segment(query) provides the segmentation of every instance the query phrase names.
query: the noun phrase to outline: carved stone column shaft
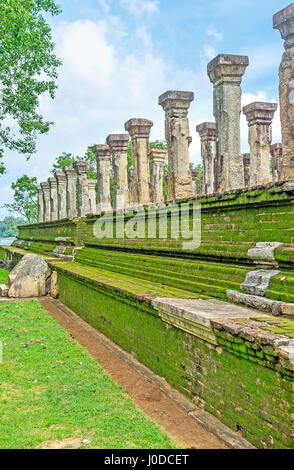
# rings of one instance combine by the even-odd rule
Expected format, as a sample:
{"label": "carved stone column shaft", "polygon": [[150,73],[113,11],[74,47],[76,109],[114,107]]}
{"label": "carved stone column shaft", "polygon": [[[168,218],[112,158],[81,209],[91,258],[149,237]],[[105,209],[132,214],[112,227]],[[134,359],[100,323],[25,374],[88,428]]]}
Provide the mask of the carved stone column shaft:
{"label": "carved stone column shaft", "polygon": [[38,223],[40,223],[44,222],[44,198],[42,186],[40,186],[42,185],[38,186]]}
{"label": "carved stone column shaft", "polygon": [[78,210],[78,217],[84,217],[90,213],[89,194],[87,175],[89,171],[90,167],[89,161],[76,161],[73,165],[77,175],[77,188]]}
{"label": "carved stone column shaft", "polygon": [[104,212],[111,211],[110,179],[110,163],[111,157],[109,145],[101,144],[95,146],[93,150],[96,156],[97,162],[97,172],[98,194],[98,212]]}
{"label": "carved stone column shaft", "polygon": [[222,54],[213,59],[208,65],[208,74],[210,79],[214,86],[214,114],[216,122],[217,150],[217,171],[216,188],[218,192],[222,192],[236,189],[244,187],[244,178],[242,157],[240,154],[240,125],[241,103],[241,84],[242,78],[249,63],[248,56],[226,55]]}
{"label": "carved stone column shaft", "polygon": [[123,210],[128,208],[129,204],[128,178],[127,171],[128,164],[127,153],[129,138],[129,134],[110,134],[107,139],[107,144],[109,145],[112,157],[112,165],[114,176],[114,210]]}
{"label": "carved stone column shaft", "polygon": [[49,178],[48,181],[50,188],[50,195],[51,213],[51,220],[53,221],[58,220],[58,200],[57,183],[56,178],[52,177],[53,178]]}
{"label": "carved stone column shaft", "polygon": [[250,162],[250,186],[253,186],[266,184],[272,181],[270,170],[270,147],[272,140],[272,121],[277,107],[277,103],[255,102],[244,107],[243,112],[246,116],[248,122],[249,130]]}
{"label": "carved stone column shaft", "polygon": [[201,153],[203,165],[203,183],[202,194],[207,195],[215,193],[216,188],[215,179],[215,175],[217,171],[216,165],[217,161],[216,156],[216,124],[214,123],[207,122],[197,126],[196,129],[200,136],[201,142]]}
{"label": "carved stone column shaft", "polygon": [[42,182],[41,185],[43,191],[44,205],[44,222],[50,222],[51,220],[51,210],[50,191],[50,187],[48,182]]}
{"label": "carved stone column shaft", "polygon": [[159,103],[165,112],[165,135],[168,146],[168,163],[169,167],[168,186],[168,201],[174,201],[191,197],[194,195],[192,178],[189,166],[189,145],[191,141],[188,116],[188,111],[190,104],[194,99],[194,93],[182,91],[168,91],[159,97]]}
{"label": "carved stone column shaft", "polygon": [[164,204],[163,184],[164,168],[164,164],[166,157],[167,153],[167,149],[159,148],[151,148],[150,151],[151,173],[151,186],[152,202],[153,204],[162,205]]}
{"label": "carved stone column shaft", "polygon": [[282,144],[278,143],[278,144],[271,145],[271,150],[272,164],[273,180],[274,182],[283,181],[285,180],[285,175],[283,161],[283,149]]}
{"label": "carved stone column shaft", "polygon": [[73,218],[77,217],[77,174],[73,166],[72,165],[70,166],[64,167],[63,170],[65,172],[67,181],[66,188],[67,210],[67,215],[69,218]]}

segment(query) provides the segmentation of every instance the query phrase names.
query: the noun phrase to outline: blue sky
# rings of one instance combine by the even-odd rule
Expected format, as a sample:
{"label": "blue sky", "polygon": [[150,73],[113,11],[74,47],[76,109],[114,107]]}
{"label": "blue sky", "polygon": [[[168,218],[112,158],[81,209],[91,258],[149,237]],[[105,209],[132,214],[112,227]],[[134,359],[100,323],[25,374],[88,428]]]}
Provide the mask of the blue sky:
{"label": "blue sky", "polygon": [[[49,134],[38,139],[38,152],[27,162],[25,158],[11,152],[6,155],[7,174],[0,178],[0,203],[10,202],[12,198],[11,183],[24,174],[36,176],[40,182],[46,180],[55,158],[65,151],[82,156],[88,145],[103,143],[110,132],[124,131],[124,122],[133,117],[141,117],[154,120],[151,139],[164,139],[164,113],[157,103],[158,95],[169,89],[195,91],[195,100],[191,105],[189,117],[193,142],[190,148],[191,161],[200,162],[200,143],[194,127],[204,121],[213,120],[212,86],[206,72],[207,63],[219,53],[227,53],[249,55],[250,64],[243,79],[243,105],[255,101],[278,101],[278,69],[283,51],[283,44],[279,32],[272,29],[272,16],[291,2],[280,0],[58,0],[64,12],[58,17],[49,20],[52,25],[57,54],[63,62],[58,81],[59,88],[54,102],[44,95],[40,101],[40,110],[47,119],[56,122]],[[280,142],[280,126],[277,112],[273,127],[273,142]],[[242,152],[248,151],[246,122],[242,117]],[[6,215],[6,210],[0,210],[0,217]]]}

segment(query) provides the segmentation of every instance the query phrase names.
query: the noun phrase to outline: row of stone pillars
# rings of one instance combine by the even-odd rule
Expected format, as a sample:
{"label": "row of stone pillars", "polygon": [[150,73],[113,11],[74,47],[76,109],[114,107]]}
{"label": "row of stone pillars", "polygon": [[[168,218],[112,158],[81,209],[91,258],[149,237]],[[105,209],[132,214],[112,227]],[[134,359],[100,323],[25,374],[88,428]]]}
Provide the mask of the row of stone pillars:
{"label": "row of stone pillars", "polygon": [[[280,114],[282,133],[282,143],[272,145],[272,121],[278,105],[270,102],[254,102],[244,107],[243,112],[247,119],[249,130],[249,139],[250,153],[241,155],[240,146],[241,85],[242,78],[249,63],[248,56],[228,55],[220,54],[208,64],[208,75],[214,87],[214,111],[215,123],[207,122],[198,125],[196,129],[200,136],[203,165],[203,194],[209,194],[280,181],[294,179],[294,10],[294,2],[273,16],[273,27],[279,30],[285,42],[285,50],[279,70],[280,84]],[[270,158],[272,165],[272,176],[270,170]]]}
{"label": "row of stone pillars", "polygon": [[[188,111],[194,96],[193,92],[168,91],[159,97],[159,104],[165,112],[165,133],[168,149],[149,148],[149,137],[153,122],[146,119],[130,119],[125,125],[126,134],[110,134],[106,140],[106,144],[97,145],[93,148],[97,159],[97,180],[86,180],[90,163],[80,161],[49,178],[48,182],[42,183],[39,189],[39,221],[48,221],[72,217],[83,217],[87,214],[111,210],[110,181],[112,167],[114,182],[114,210],[123,210],[133,206],[143,206],[152,203],[159,205],[164,203],[163,193],[164,161],[168,152],[168,169],[167,184],[168,202],[189,198],[195,196],[195,177],[189,167],[189,145],[191,141],[188,117]],[[214,87],[214,111],[215,123],[207,122],[198,125],[196,129],[201,139],[201,151],[203,163],[203,194],[219,193],[251,186],[266,184],[273,181],[294,179],[294,3],[274,16],[274,28],[279,29],[285,42],[285,51],[280,68],[280,99],[282,134],[282,144],[272,145],[272,121],[278,104],[266,102],[255,102],[243,107],[243,113],[247,117],[250,154],[241,154],[240,141],[241,87],[242,78],[249,64],[248,56],[229,55],[221,54],[208,64],[208,75]],[[128,172],[127,154],[130,135],[132,144],[133,170]],[[272,176],[270,170],[270,155],[272,162]]]}

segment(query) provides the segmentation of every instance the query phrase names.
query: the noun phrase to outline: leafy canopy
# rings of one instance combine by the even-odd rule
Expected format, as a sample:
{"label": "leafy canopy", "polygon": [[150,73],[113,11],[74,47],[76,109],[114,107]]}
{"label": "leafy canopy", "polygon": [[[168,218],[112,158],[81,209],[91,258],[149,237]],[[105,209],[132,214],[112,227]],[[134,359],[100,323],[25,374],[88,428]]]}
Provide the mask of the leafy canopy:
{"label": "leafy canopy", "polygon": [[37,221],[37,201],[38,187],[37,178],[35,177],[30,178],[28,175],[24,175],[15,182],[11,184],[11,188],[13,189],[14,193],[14,202],[10,204],[6,204],[1,206],[8,209],[12,213],[17,213],[24,217],[29,223],[33,223]]}
{"label": "leafy canopy", "polygon": [[[5,148],[23,154],[28,158],[36,151],[36,143],[37,135],[47,133],[52,123],[47,121],[38,113],[39,99],[40,95],[47,92],[54,99],[56,87],[57,69],[61,64],[53,52],[54,48],[51,33],[51,29],[44,18],[44,14],[58,15],[61,11],[53,0],[0,0],[0,159],[3,158]],[[5,172],[4,164],[0,160],[0,175]]]}
{"label": "leafy canopy", "polygon": [[54,175],[56,172],[63,171],[63,167],[72,165],[75,161],[86,160],[90,162],[90,169],[88,175],[87,174],[88,179],[96,179],[97,175],[96,166],[96,157],[92,150],[94,146],[89,146],[86,151],[83,157],[73,155],[72,153],[68,153],[64,152],[58,157],[56,159],[51,171],[50,173]]}

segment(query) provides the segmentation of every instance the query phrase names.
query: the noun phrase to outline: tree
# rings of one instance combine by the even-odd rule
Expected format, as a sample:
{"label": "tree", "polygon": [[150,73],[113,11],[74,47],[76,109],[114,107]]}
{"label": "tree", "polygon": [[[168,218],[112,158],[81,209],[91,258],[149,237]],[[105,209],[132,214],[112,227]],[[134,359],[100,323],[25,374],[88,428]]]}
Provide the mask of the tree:
{"label": "tree", "polygon": [[11,184],[11,187],[14,191],[14,202],[10,204],[6,204],[1,206],[8,209],[12,213],[17,213],[24,217],[30,223],[35,223],[37,220],[37,202],[38,186],[36,177],[31,178],[26,175],[24,175],[15,182]]}
{"label": "tree", "polygon": [[[54,99],[56,87],[57,69],[61,64],[53,52],[54,46],[52,41],[51,30],[45,19],[44,14],[58,15],[61,11],[53,0],[0,0],[0,91],[1,95],[0,104],[0,159],[3,158],[5,148],[23,154],[28,158],[36,151],[36,141],[38,134],[47,133],[52,123],[47,121],[37,112],[39,104],[39,97],[44,93],[48,93]],[[4,164],[0,162],[0,175],[5,172]]]}
{"label": "tree", "polygon": [[87,174],[88,179],[96,179],[97,175],[96,164],[96,157],[92,150],[94,146],[89,146],[86,151],[84,157],[76,156],[70,153],[62,152],[64,153],[57,158],[51,170],[51,174],[55,174],[56,172],[63,171],[64,166],[70,166],[76,161],[86,160],[90,162],[90,169],[88,175]]}

